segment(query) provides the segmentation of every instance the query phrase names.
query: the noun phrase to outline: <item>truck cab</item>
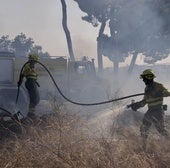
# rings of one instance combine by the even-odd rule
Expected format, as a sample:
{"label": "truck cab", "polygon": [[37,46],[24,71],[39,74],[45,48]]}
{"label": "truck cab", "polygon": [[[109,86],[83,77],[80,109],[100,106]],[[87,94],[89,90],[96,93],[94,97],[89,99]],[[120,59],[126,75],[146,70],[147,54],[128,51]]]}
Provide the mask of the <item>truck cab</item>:
{"label": "truck cab", "polygon": [[9,115],[3,110],[1,109],[4,109],[10,112],[12,115],[19,111],[22,115],[21,118],[26,117],[28,112],[29,106],[29,97],[27,92],[25,88],[23,87],[22,86],[19,90],[19,95],[17,103],[16,104],[16,100],[18,88],[16,84],[16,82],[14,82],[14,76],[15,58],[15,54],[10,52],[0,52],[0,106],[1,108],[0,113],[0,117],[7,118],[7,120],[11,118],[7,116]]}

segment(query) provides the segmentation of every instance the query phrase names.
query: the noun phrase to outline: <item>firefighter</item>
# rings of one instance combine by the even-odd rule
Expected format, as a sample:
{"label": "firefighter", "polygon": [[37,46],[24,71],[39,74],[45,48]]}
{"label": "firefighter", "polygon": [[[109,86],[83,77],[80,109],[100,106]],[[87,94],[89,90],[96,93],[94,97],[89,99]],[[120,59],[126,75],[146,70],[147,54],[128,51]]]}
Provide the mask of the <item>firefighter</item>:
{"label": "firefighter", "polygon": [[38,104],[40,100],[39,93],[38,89],[39,85],[37,81],[37,73],[35,69],[35,65],[39,58],[37,54],[29,54],[28,59],[29,62],[26,64],[21,75],[20,74],[20,78],[18,82],[18,86],[19,88],[23,81],[24,76],[26,79],[25,86],[28,91],[29,97],[30,97],[30,101],[29,108],[28,117],[35,117],[35,113],[34,115],[36,105]]}
{"label": "firefighter", "polygon": [[141,80],[142,79],[146,86],[145,89],[145,93],[143,98],[141,101],[134,103],[132,103],[130,107],[135,111],[139,108],[143,107],[147,104],[148,105],[148,109],[144,116],[141,127],[140,128],[141,136],[143,140],[143,146],[144,150],[146,147],[146,143],[149,129],[153,123],[159,133],[163,136],[165,137],[169,137],[169,133],[168,132],[165,128],[164,123],[164,111],[167,110],[167,105],[163,105],[163,97],[167,97],[170,96],[170,92],[160,83],[154,81],[155,76],[156,77],[154,73],[151,69],[147,69],[143,71],[143,72],[140,76]]}

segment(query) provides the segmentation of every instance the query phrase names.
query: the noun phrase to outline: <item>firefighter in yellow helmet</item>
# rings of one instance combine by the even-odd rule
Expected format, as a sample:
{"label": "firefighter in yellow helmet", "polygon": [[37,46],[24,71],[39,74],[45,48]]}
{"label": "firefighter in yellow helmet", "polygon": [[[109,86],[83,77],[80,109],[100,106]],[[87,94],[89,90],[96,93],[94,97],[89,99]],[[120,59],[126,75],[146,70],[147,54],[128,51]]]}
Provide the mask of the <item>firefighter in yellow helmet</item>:
{"label": "firefighter in yellow helmet", "polygon": [[28,59],[29,62],[25,65],[25,66],[18,82],[18,86],[19,88],[22,83],[24,77],[26,78],[25,87],[27,88],[30,99],[29,110],[28,117],[35,117],[35,115],[34,113],[36,105],[38,104],[40,100],[39,93],[38,89],[39,85],[37,81],[37,76],[38,76],[35,68],[36,60],[37,62],[39,58],[37,54],[29,54]]}
{"label": "firefighter in yellow helmet", "polygon": [[167,110],[167,106],[165,105],[163,105],[163,97],[167,97],[170,96],[170,92],[160,83],[154,81],[155,76],[156,77],[154,73],[151,69],[147,69],[143,71],[143,72],[140,76],[141,80],[142,79],[146,86],[145,89],[145,93],[143,98],[141,101],[131,104],[132,111],[133,109],[135,112],[138,108],[143,107],[147,104],[148,105],[148,109],[144,116],[140,130],[143,141],[143,147],[146,148],[146,142],[148,135],[149,128],[150,128],[153,123],[157,130],[162,136],[169,137],[169,133],[168,132],[165,128],[164,123],[164,111]]}

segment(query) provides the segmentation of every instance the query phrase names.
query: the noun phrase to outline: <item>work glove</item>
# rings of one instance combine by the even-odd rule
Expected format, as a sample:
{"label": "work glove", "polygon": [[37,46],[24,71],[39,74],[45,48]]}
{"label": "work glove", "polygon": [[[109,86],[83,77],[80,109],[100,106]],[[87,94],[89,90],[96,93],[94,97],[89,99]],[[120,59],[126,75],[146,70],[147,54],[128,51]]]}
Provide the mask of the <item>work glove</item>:
{"label": "work glove", "polygon": [[127,107],[132,109],[133,111],[137,111],[138,108],[140,108],[140,104],[137,102],[135,103],[133,103],[127,106]]}

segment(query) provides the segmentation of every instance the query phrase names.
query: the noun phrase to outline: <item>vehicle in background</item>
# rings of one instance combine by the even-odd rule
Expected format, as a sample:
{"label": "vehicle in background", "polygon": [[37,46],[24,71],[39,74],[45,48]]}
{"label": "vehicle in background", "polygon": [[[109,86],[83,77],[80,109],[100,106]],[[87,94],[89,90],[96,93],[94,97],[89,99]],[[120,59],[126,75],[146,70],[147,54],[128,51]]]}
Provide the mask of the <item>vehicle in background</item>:
{"label": "vehicle in background", "polygon": [[[19,112],[23,115],[20,115],[20,118],[26,117],[28,112],[29,100],[27,92],[23,87],[20,88],[18,100],[17,104],[16,105],[16,100],[17,92],[18,88],[14,80],[15,59],[15,57],[14,53],[8,52],[0,52],[0,107],[8,111],[13,115],[17,112]],[[0,116],[7,120],[11,119],[7,113],[3,110],[0,110]]]}

